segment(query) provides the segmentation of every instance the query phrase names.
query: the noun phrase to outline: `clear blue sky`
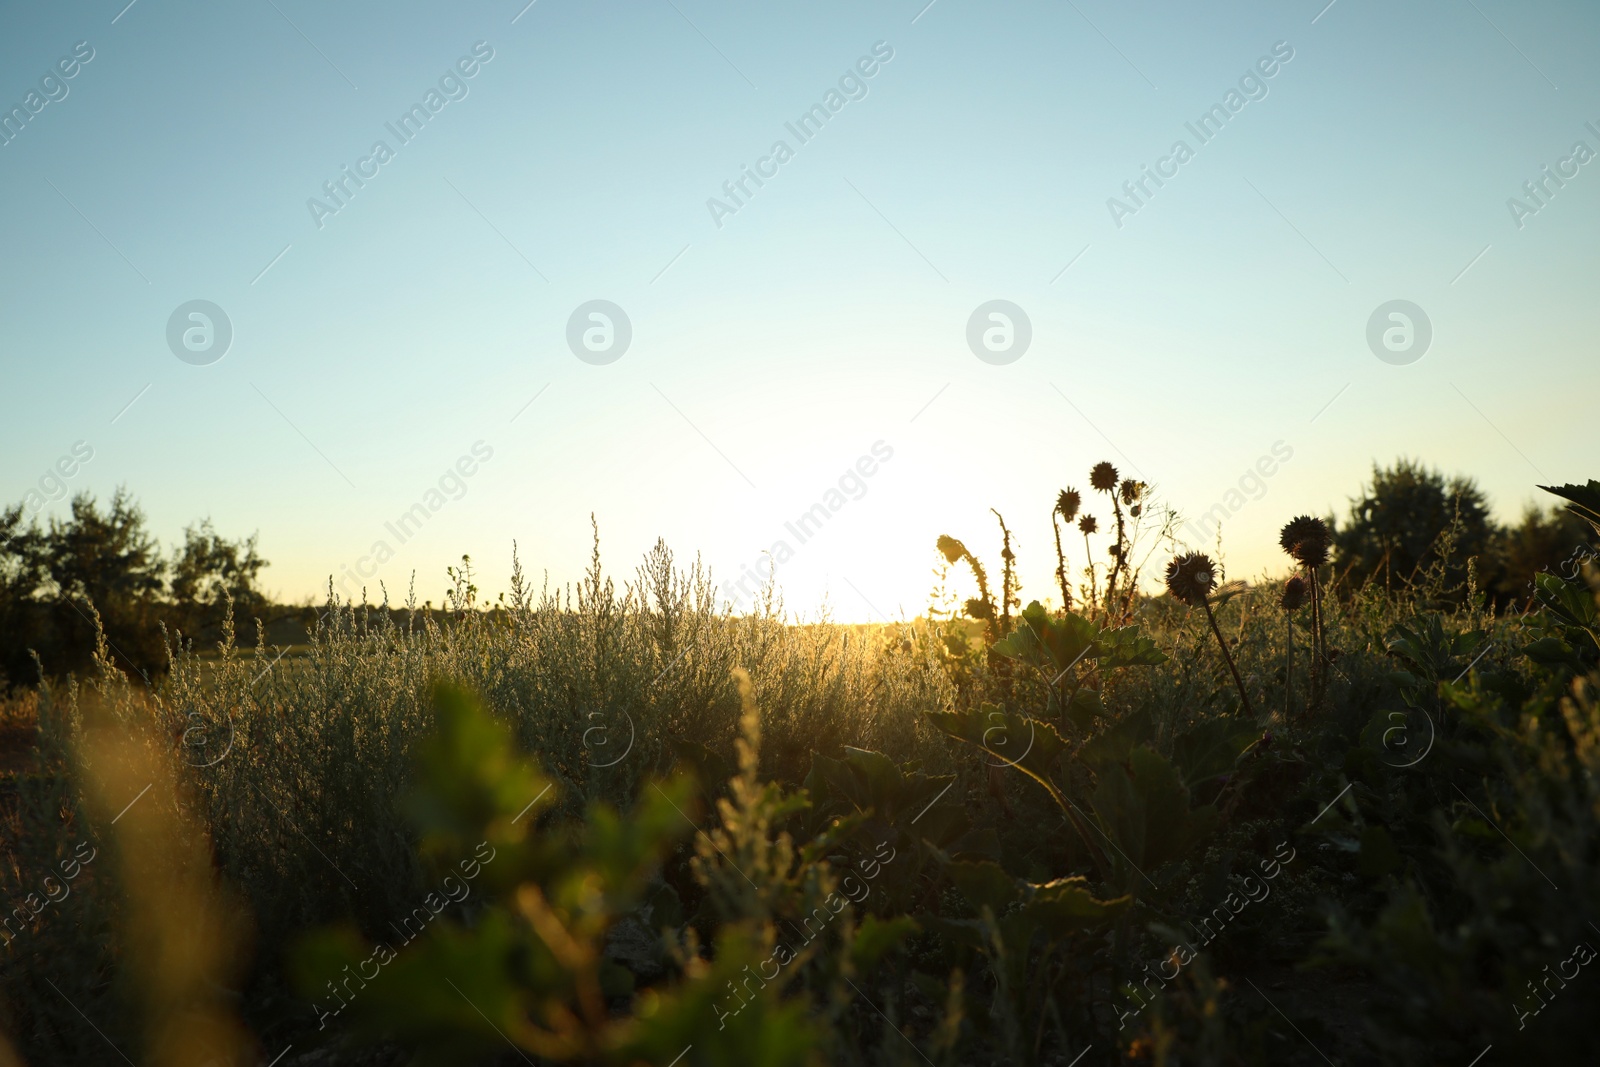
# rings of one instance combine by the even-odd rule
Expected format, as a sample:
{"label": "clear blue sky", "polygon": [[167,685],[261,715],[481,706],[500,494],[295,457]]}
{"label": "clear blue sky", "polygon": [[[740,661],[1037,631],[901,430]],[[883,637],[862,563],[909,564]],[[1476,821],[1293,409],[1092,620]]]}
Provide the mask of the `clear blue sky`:
{"label": "clear blue sky", "polygon": [[[1050,501],[1106,457],[1191,517],[1213,507],[1276,445],[1293,452],[1223,524],[1224,552],[1235,577],[1280,568],[1276,528],[1297,511],[1342,511],[1373,463],[1407,454],[1476,477],[1505,518],[1537,495],[1534,484],[1600,475],[1600,449],[1577,408],[1594,384],[1600,164],[1573,158],[1576,141],[1600,152],[1599,9],[1575,2],[1181,4],[900,2],[745,5],[707,0],[427,4],[114,1],[8,7],[0,16],[0,105],[24,109],[1,153],[0,498],[18,502],[80,440],[94,451],[64,484],[104,495],[126,483],[165,542],[205,515],[230,535],[259,530],[270,590],[301,599],[385,542],[393,556],[364,568],[396,591],[415,569],[422,597],[438,601],[447,563],[471,552],[488,590],[503,589],[515,537],[527,569],[564,583],[582,571],[594,512],[611,566],[625,572],[658,535],[731,578],[781,539],[794,551],[778,572],[792,607],[855,619],[923,610],[939,532],[996,555],[995,506],[1017,532],[1027,598],[1051,592]],[[197,365],[176,358],[166,339],[169,316],[192,299],[222,307],[234,334],[223,359]],[[1368,317],[1391,299],[1421,306],[1434,336],[1420,360],[1391,365],[1368,348]],[[1014,363],[985,363],[967,346],[968,317],[995,298],[1025,310],[1033,340]],[[633,340],[618,360],[594,365],[568,349],[568,318],[594,298],[625,309]],[[893,457],[870,466],[805,545],[785,530],[880,441]],[[1507,205],[1547,164],[1573,176],[1520,220]],[[332,214],[307,207],[345,167],[373,174]],[[730,215],[707,203],[755,166],[777,170]],[[805,144],[784,125],[831,101],[839,108]],[[1177,173],[1133,202],[1122,189],[1147,167]],[[1204,144],[1186,125],[1220,103],[1228,122]],[[388,128],[416,103],[429,119],[408,144]],[[403,544],[387,526],[418,503],[428,517]],[[458,481],[445,475],[478,442],[493,454]]]}

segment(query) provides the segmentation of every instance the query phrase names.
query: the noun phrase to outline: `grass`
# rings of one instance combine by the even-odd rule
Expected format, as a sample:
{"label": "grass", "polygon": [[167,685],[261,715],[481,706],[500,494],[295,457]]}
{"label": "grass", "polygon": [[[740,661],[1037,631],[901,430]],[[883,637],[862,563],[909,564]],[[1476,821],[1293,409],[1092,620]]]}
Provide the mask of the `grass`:
{"label": "grass", "polygon": [[[1318,699],[1306,707],[1310,673],[1303,624],[1292,705],[1284,685],[1289,664],[1279,588],[1230,588],[1201,611],[1146,595],[1118,609],[1157,654],[1116,667],[1103,650],[1059,672],[1047,655],[1000,654],[985,622],[933,617],[893,626],[786,625],[777,604],[742,618],[718,609],[709,576],[659,547],[616,582],[602,570],[597,547],[584,582],[534,593],[519,575],[492,607],[460,572],[447,610],[330,603],[304,641],[240,648],[226,624],[214,650],[175,649],[170,674],[153,693],[129,683],[103,656],[93,676],[13,699],[0,719],[6,858],[0,895],[16,920],[0,962],[0,1020],[29,1063],[109,1063],[111,1044],[139,1063],[266,1062],[283,1049],[328,1048],[337,1063],[398,1062],[442,1034],[466,1048],[487,1040],[472,1062],[519,1062],[447,994],[408,1001],[395,990],[456,970],[466,948],[500,926],[545,917],[523,931],[535,959],[565,926],[572,961],[565,974],[589,973],[606,987],[608,1010],[593,1018],[575,1000],[562,1039],[529,1036],[550,1061],[643,1063],[625,1058],[688,1027],[684,1063],[1465,1063],[1484,1043],[1547,1058],[1574,1053],[1584,997],[1575,989],[1529,1035],[1505,1003],[1579,929],[1576,915],[1597,914],[1595,659],[1568,624],[1545,613],[1492,618],[1470,607],[1434,611],[1440,590],[1426,583],[1401,591],[1339,591],[1322,601],[1325,644],[1336,653]],[[312,930],[373,942],[440,885],[439,825],[504,841],[484,888],[354,1003],[365,1026],[320,1027],[313,993],[297,977]],[[836,888],[874,834],[897,843],[874,895],[848,912],[734,1029],[753,1043],[735,1056],[710,1007],[722,967],[766,957],[788,920]],[[1233,892],[1282,841],[1297,857],[1249,909],[1234,911],[1225,932],[1150,995],[1149,964],[1161,970],[1176,930]],[[438,682],[475,694],[504,738],[418,762],[444,724]],[[672,952],[626,977],[600,966],[610,930],[667,928]],[[514,968],[497,978],[510,1003],[566,1004],[564,988]],[[71,894],[32,908],[47,875],[89,841],[99,856],[70,883]],[[208,933],[200,942],[158,914],[162,871]],[[1417,733],[1426,719],[1437,749],[1416,771],[1385,714]],[[1024,727],[1038,755],[1002,751],[988,732],[996,721]],[[676,796],[677,818],[653,797],[691,771],[701,788]],[[192,1009],[215,1048],[174,1036]],[[495,783],[545,781],[525,802]],[[759,1044],[760,1030],[793,1035],[788,1050]],[[1567,888],[1548,895],[1525,861]],[[154,952],[160,942],[195,942],[193,952]],[[747,961],[730,937],[767,947]],[[555,910],[530,912],[529,885]],[[142,853],[164,856],[160,870],[138,865]]]}

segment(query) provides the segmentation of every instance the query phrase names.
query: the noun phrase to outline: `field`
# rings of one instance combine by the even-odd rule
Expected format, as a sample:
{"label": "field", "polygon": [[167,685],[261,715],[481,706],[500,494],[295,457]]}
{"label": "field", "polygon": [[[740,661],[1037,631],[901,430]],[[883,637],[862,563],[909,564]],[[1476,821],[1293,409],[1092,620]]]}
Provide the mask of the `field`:
{"label": "field", "polygon": [[1014,603],[1009,565],[994,596],[981,563],[951,538],[939,543],[954,576],[971,567],[983,592],[962,611],[890,626],[787,625],[776,606],[740,617],[719,609],[709,577],[659,547],[624,581],[605,575],[598,551],[581,586],[536,596],[519,583],[489,610],[463,577],[444,610],[328,603],[299,644],[236,642],[231,615],[211,649],[179,648],[155,689],[130,682],[103,645],[89,673],[14,695],[0,729],[6,838],[3,1029],[25,1062],[195,1064],[603,1063],[608,1064],[1474,1064],[1583,1062],[1600,897],[1600,578],[1591,564],[1540,574],[1523,610],[1488,611],[1468,566],[1463,588],[1450,581],[1449,553],[1406,583],[1341,584],[1309,519],[1284,536],[1293,582],[1218,583],[1204,556],[1174,560],[1164,594],[1104,586],[1073,612]]}

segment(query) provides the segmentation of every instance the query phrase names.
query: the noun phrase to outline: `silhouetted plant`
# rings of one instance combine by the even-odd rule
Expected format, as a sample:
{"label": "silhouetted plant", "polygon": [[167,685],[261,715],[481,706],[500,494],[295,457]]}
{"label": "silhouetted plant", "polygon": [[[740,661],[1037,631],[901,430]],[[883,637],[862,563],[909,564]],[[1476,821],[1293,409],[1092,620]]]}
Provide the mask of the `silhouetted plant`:
{"label": "silhouetted plant", "polygon": [[1090,607],[1092,613],[1098,606],[1098,600],[1097,579],[1089,537],[1098,531],[1098,521],[1093,515],[1085,514],[1078,520],[1078,527],[1084,538],[1086,556],[1088,560],[1086,567],[1086,574],[1088,581]]}
{"label": "silhouetted plant", "polygon": [[1285,684],[1284,713],[1286,722],[1292,715],[1292,673],[1294,660],[1293,615],[1306,601],[1306,585],[1303,579],[1297,576],[1286,580],[1279,606],[1285,611],[1286,633]]}
{"label": "silhouetted plant", "polygon": [[1247,715],[1254,715],[1242,680],[1215,618],[1209,599],[1211,589],[1215,583],[1214,565],[1209,556],[1201,553],[1190,553],[1175,557],[1170,563],[1166,575],[1167,588],[1174,598],[1188,605],[1201,607],[1204,611],[1223,657],[1236,684],[1242,705]]}
{"label": "silhouetted plant", "polygon": [[995,515],[1002,531],[1002,587],[1000,609],[1000,625],[1002,633],[1010,629],[1011,611],[1012,607],[1020,607],[1020,601],[1017,596],[1018,587],[1015,571],[1015,554],[1011,546],[1011,535],[1001,514],[995,509],[990,510]]}
{"label": "silhouetted plant", "polygon": [[1071,611],[1073,601],[1061,538],[1060,523],[1070,524],[1074,521],[1081,503],[1081,497],[1077,490],[1069,487],[1059,493],[1051,517],[1058,563],[1056,575],[1062,598],[1063,610]]}
{"label": "silhouetted plant", "polygon": [[987,574],[981,562],[966,547],[963,542],[948,535],[940,535],[937,541],[938,550],[951,565],[964,561],[971,570],[978,584],[980,596],[966,600],[964,607],[969,617],[983,621],[990,641],[997,639],[996,624],[997,611],[989,589]]}
{"label": "silhouetted plant", "polygon": [[1326,524],[1322,520],[1309,516],[1298,516],[1285,525],[1280,534],[1280,546],[1304,568],[1309,579],[1312,611],[1312,630],[1313,652],[1311,668],[1311,703],[1319,702],[1325,685],[1328,659],[1323,630],[1322,605],[1322,592],[1319,577],[1319,568],[1327,562],[1330,543],[1330,533]]}

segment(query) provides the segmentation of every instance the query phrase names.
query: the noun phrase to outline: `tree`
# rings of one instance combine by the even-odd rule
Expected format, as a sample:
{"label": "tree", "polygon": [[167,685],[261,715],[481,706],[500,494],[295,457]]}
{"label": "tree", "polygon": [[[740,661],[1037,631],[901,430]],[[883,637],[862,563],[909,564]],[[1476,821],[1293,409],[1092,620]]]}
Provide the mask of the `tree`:
{"label": "tree", "polygon": [[224,614],[226,601],[231,597],[237,617],[247,619],[266,607],[266,599],[257,587],[257,575],[268,563],[257,554],[257,534],[238,541],[229,541],[218,536],[208,518],[185,528],[185,543],[172,562],[170,590],[181,628],[191,636],[206,625],[218,622]]}
{"label": "tree", "polygon": [[1458,476],[1447,479],[1440,473],[1403,457],[1387,470],[1374,464],[1372,482],[1351,505],[1348,522],[1334,533],[1334,570],[1356,586],[1372,580],[1394,589],[1420,579],[1429,568],[1442,564],[1442,589],[1453,592],[1464,584],[1468,558],[1478,557],[1480,572],[1487,561],[1495,531],[1482,493],[1471,479]]}
{"label": "tree", "polygon": [[53,646],[56,642],[44,630],[47,620],[39,609],[39,592],[48,584],[48,571],[44,561],[43,539],[36,525],[23,526],[20,505],[0,511],[0,694],[8,685],[31,677],[35,670],[29,651],[29,646]]}
{"label": "tree", "polygon": [[103,627],[112,660],[121,668],[149,681],[166,667],[166,654],[159,623],[164,621],[191,636],[220,620],[230,596],[242,618],[261,613],[268,603],[256,585],[259,573],[268,563],[258,554],[256,534],[234,542],[218,536],[209,518],[185,528],[185,541],[169,561],[147,528],[144,514],[130,494],[119,487],[104,510],[88,492],[74,496],[68,519],[51,518],[47,528],[24,522],[22,506],[0,510],[0,688],[33,680],[38,670],[32,658],[36,652],[48,676],[86,668],[94,652],[96,615]]}
{"label": "tree", "polygon": [[147,532],[144,513],[123,487],[114,492],[108,510],[102,513],[94,497],[86,492],[73,496],[69,521],[52,518],[43,539],[43,561],[50,580],[34,595],[51,603],[58,633],[64,637],[60,666],[76,669],[86,663],[93,646],[93,614],[97,610],[115,661],[147,679],[165,665],[165,655],[157,623],[166,585],[167,566],[156,540]]}
{"label": "tree", "polygon": [[1529,505],[1518,525],[1496,531],[1490,567],[1484,582],[1494,604],[1500,608],[1514,608],[1525,604],[1531,595],[1534,576],[1542,571],[1564,571],[1569,578],[1583,560],[1599,552],[1594,531],[1576,514],[1560,507],[1545,511]]}

